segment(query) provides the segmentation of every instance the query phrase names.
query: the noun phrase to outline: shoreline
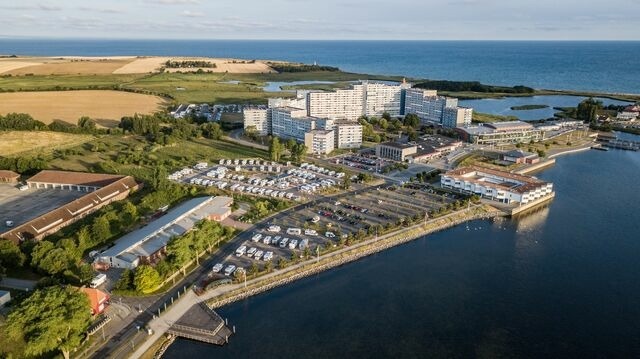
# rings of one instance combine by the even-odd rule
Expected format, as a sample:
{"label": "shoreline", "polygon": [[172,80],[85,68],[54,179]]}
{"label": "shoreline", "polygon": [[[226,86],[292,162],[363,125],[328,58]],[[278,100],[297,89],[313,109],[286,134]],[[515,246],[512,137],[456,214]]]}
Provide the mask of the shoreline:
{"label": "shoreline", "polygon": [[[386,234],[378,238],[372,238],[356,244],[328,253],[316,260],[310,259],[247,281],[246,289],[242,283],[235,283],[229,288],[216,288],[195,299],[199,302],[203,302],[212,309],[218,308],[265,292],[324,271],[354,262],[360,259],[385,250],[464,223],[475,220],[508,216],[505,212],[486,204],[478,204],[473,207],[433,219],[426,223],[421,223]],[[153,336],[149,337],[136,350],[136,354],[156,354],[148,352],[158,340],[165,337],[166,331],[161,332],[155,331]],[[152,321],[165,322],[165,313]]]}
{"label": "shoreline", "polygon": [[[273,280],[263,279],[263,283],[258,282],[254,288],[235,290],[219,299],[212,298],[207,301],[207,305],[213,309],[221,307],[235,302],[270,290],[306,277],[350,263],[371,255],[399,245],[407,243],[433,233],[448,229],[467,222],[480,219],[488,219],[506,215],[502,212],[492,207],[481,205],[470,210],[482,209],[484,212],[468,215],[467,210],[462,213],[465,217],[447,221],[447,216],[438,218],[427,224],[419,224],[390,233],[381,238],[369,240],[350,247],[345,248],[346,253],[329,253],[326,257],[315,263],[311,260],[301,263],[302,272],[289,275],[297,267],[279,274],[284,277]],[[428,228],[428,227],[440,221],[445,222]],[[459,215],[460,211],[449,215]],[[261,280],[260,276],[254,280]]]}

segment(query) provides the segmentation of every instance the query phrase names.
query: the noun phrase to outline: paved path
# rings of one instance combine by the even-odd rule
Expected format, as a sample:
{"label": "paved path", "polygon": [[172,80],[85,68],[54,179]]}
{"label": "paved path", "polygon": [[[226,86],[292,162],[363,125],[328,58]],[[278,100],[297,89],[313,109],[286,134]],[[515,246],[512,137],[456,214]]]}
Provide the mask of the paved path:
{"label": "paved path", "polygon": [[268,146],[262,145],[249,141],[242,139],[242,134],[244,130],[242,129],[237,129],[229,132],[229,135],[224,137],[225,140],[241,145],[258,149],[268,151]]}
{"label": "paved path", "polygon": [[15,278],[5,277],[0,283],[0,287],[2,287],[20,290],[33,290],[37,283],[37,281],[29,280]]}

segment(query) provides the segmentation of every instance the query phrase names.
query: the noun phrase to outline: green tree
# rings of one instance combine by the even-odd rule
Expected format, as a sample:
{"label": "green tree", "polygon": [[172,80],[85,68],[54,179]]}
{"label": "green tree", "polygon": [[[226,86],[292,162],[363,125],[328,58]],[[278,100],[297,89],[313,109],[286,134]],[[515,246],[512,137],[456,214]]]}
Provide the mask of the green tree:
{"label": "green tree", "polygon": [[596,122],[598,109],[599,111],[603,106],[601,101],[594,100],[593,98],[588,98],[580,103],[577,108],[576,115],[577,119],[585,122],[594,123]]}
{"label": "green tree", "polygon": [[129,269],[125,269],[116,283],[114,288],[118,290],[129,290],[133,289],[133,285],[134,273]]}
{"label": "green tree", "polygon": [[280,159],[282,155],[283,150],[283,146],[280,142],[279,138],[275,137],[273,137],[270,143],[269,148],[269,155],[271,160],[274,161],[280,161]]}
{"label": "green tree", "polygon": [[121,222],[126,226],[132,225],[138,218],[138,209],[134,204],[129,201],[125,201],[122,208],[120,215]]}
{"label": "green tree", "polygon": [[391,120],[391,117],[389,113],[385,111],[384,113],[383,111],[382,117],[381,115],[382,119],[388,120],[387,121]]}
{"label": "green tree", "polygon": [[386,130],[388,128],[389,124],[388,120],[383,118],[381,119],[380,119],[378,123],[381,129]]}
{"label": "green tree", "polygon": [[141,293],[146,294],[151,292],[157,288],[161,283],[161,278],[158,272],[152,267],[148,265],[142,265],[137,267],[135,273],[133,282],[136,290]]}
{"label": "green tree", "polygon": [[31,267],[37,268],[40,262],[50,252],[56,247],[54,245],[51,241],[44,240],[37,243],[33,248],[31,252]]}
{"label": "green tree", "polygon": [[65,358],[69,358],[70,351],[79,346],[91,319],[91,311],[88,298],[85,294],[73,288],[66,288],[58,286],[35,290],[33,294],[22,302],[7,316],[7,335],[25,342],[24,355],[29,356],[39,356],[59,349]]}
{"label": "green tree", "polygon": [[297,143],[295,139],[291,138],[287,140],[285,144],[286,149],[292,151],[294,147]]}
{"label": "green tree", "polygon": [[96,130],[96,125],[95,121],[85,115],[78,120],[77,124],[79,128],[85,132],[92,132]]}
{"label": "green tree", "polygon": [[420,126],[420,121],[419,117],[415,114],[411,113],[412,114],[407,114],[404,118],[403,124],[406,126],[416,129]]}
{"label": "green tree", "polygon": [[109,220],[103,215],[95,218],[92,223],[91,228],[91,233],[95,242],[98,243],[102,243],[111,236],[111,232]]}
{"label": "green tree", "polygon": [[4,240],[0,239],[0,262],[3,266],[8,267],[21,267],[24,263],[26,259],[25,255],[16,244],[9,240]]}
{"label": "green tree", "polygon": [[307,146],[303,143],[295,143],[291,149],[291,156],[293,161],[296,162],[300,162],[307,151]]}
{"label": "green tree", "polygon": [[351,188],[352,182],[350,176],[345,176],[343,179],[342,188],[345,190],[347,190]]}

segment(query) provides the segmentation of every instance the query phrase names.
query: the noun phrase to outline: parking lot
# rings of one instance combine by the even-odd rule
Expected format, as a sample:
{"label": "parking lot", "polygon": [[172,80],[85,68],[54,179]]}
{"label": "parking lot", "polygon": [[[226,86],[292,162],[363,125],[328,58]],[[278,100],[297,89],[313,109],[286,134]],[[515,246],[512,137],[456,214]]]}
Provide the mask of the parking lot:
{"label": "parking lot", "polygon": [[[224,277],[224,270],[232,265],[247,270],[255,263],[261,270],[269,260],[275,269],[280,258],[291,259],[293,255],[300,255],[307,247],[309,255],[314,255],[317,247],[337,245],[341,237],[347,238],[351,234],[362,233],[373,234],[386,228],[391,224],[397,224],[408,220],[413,223],[424,220],[427,213],[460,199],[454,194],[437,194],[431,188],[412,189],[386,185],[370,187],[330,197],[323,197],[278,214],[270,218],[266,223],[260,224],[253,230],[241,234],[236,240],[234,250],[242,249],[239,254],[229,253],[219,267],[218,277]],[[269,251],[274,256],[265,262],[264,255]]]}
{"label": "parking lot", "polygon": [[86,194],[84,192],[55,189],[33,189],[19,190],[16,185],[7,184],[1,183],[0,188],[0,227],[0,232],[7,230],[6,221],[13,221],[13,226],[17,226],[70,202]]}
{"label": "parking lot", "polygon": [[340,184],[345,173],[330,170],[310,164],[304,163],[298,166],[280,164],[275,162],[251,159],[223,160],[214,166],[207,163],[199,163],[190,168],[185,168],[170,175],[169,179],[178,182],[217,188],[254,196],[281,198],[300,201],[321,193],[325,190]]}

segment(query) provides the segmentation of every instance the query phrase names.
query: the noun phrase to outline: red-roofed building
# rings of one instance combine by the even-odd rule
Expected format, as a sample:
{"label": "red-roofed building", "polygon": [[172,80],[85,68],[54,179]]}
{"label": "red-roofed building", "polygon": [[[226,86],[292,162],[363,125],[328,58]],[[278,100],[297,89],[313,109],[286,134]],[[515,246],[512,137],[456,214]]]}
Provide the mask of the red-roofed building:
{"label": "red-roofed building", "polygon": [[0,170],[0,183],[17,183],[20,176],[20,175],[12,171],[4,170]]}
{"label": "red-roofed building", "polygon": [[108,294],[98,289],[83,287],[79,289],[87,295],[88,299],[89,299],[92,312],[92,315],[96,315],[101,314],[105,310],[108,305],[108,302],[110,298]]}

